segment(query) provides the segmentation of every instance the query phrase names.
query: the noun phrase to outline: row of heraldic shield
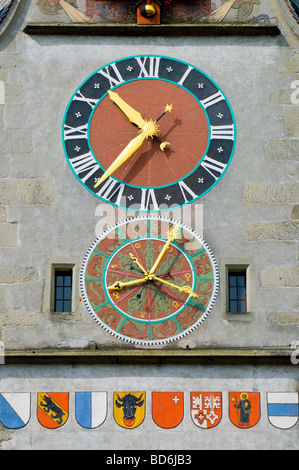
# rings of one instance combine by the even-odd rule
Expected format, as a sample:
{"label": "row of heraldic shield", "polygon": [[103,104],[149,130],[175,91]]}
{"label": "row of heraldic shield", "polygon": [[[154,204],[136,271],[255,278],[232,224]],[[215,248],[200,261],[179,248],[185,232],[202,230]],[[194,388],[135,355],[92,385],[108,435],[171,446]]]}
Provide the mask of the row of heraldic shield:
{"label": "row of heraldic shield", "polygon": [[[108,412],[108,392],[75,392],[75,419],[80,426],[87,429],[97,428],[105,422]],[[155,424],[161,428],[168,429],[177,427],[184,420],[184,392],[152,392],[151,397],[152,417]],[[137,428],[145,420],[146,401],[146,392],[113,392],[113,414],[115,422],[120,426],[127,429]],[[205,429],[217,426],[221,421],[223,414],[223,392],[190,392],[190,410],[192,422],[197,426]],[[228,392],[228,413],[231,423],[239,428],[250,428],[256,425],[260,419],[261,413],[261,392]],[[70,392],[42,393],[37,393],[37,419],[44,428],[55,429],[62,426],[68,421],[70,410]],[[268,420],[274,427],[282,429],[289,429],[297,425],[299,412],[299,397],[297,392],[275,392],[266,394]],[[0,421],[6,428],[15,430],[22,428],[28,424],[31,414],[31,392],[22,392],[12,393],[0,393]]]}

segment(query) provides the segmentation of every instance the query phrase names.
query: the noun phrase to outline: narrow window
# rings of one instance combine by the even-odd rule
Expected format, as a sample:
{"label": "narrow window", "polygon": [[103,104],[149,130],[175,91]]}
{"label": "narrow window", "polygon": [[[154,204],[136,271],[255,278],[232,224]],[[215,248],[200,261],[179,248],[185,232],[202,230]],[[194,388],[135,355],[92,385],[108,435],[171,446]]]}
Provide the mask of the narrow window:
{"label": "narrow window", "polygon": [[229,270],[228,275],[229,286],[228,292],[229,290],[229,312],[236,313],[245,313],[247,310],[246,303],[247,305],[246,292],[246,269],[239,271]]}
{"label": "narrow window", "polygon": [[65,269],[63,270],[59,269],[55,269],[55,288],[54,311],[57,312],[71,312],[72,306],[72,269]]}

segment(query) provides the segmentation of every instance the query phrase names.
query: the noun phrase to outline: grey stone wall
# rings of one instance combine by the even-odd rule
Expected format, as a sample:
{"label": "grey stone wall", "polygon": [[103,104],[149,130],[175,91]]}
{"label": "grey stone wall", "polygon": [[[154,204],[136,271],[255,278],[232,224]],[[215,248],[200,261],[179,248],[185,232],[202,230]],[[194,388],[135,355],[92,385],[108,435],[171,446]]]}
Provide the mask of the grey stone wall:
{"label": "grey stone wall", "polygon": [[[24,34],[23,29],[36,11],[35,2],[24,2],[17,10],[15,18],[5,31],[1,57],[1,75],[2,91],[0,145],[1,162],[0,195],[1,210],[0,237],[2,260],[0,274],[2,297],[0,318],[2,333],[7,349],[107,347],[111,345],[126,347],[122,342],[112,338],[93,323],[81,302],[78,282],[80,265],[89,246],[95,237],[98,203],[74,179],[64,157],[61,140],[61,128],[64,111],[72,94],[82,81],[100,66],[126,55],[156,51],[163,55],[172,55],[192,63],[203,70],[221,86],[230,100],[237,123],[237,146],[230,168],[220,184],[199,201],[203,206],[203,236],[214,252],[219,268],[229,257],[241,261],[246,257],[251,259],[251,310],[246,318],[246,335],[244,331],[244,317],[227,315],[224,298],[225,278],[220,279],[222,291],[208,320],[187,339],[170,348],[226,347],[253,347],[274,346],[279,348],[289,346],[298,336],[293,324],[298,324],[297,296],[298,280],[298,184],[297,180],[298,106],[292,99],[297,90],[293,87],[298,73],[298,52],[284,36],[230,37],[152,38],[145,36],[133,38],[31,36]],[[76,265],[77,278],[75,308],[71,315],[52,314],[50,306],[50,272],[54,258],[56,263]],[[110,214],[107,225],[114,223],[119,214]],[[284,317],[278,328],[277,319]],[[26,332],[20,329],[20,325],[26,326]]]}
{"label": "grey stone wall", "polygon": [[[65,352],[125,351],[129,348],[138,349],[110,336],[94,322],[83,305],[79,288],[79,272],[84,255],[96,236],[95,232],[99,219],[99,203],[79,185],[69,168],[62,149],[61,127],[66,106],[76,88],[100,66],[125,56],[152,53],[175,57],[193,64],[213,78],[223,90],[231,103],[237,123],[237,145],[230,168],[219,184],[198,202],[203,205],[203,235],[215,255],[220,271],[220,291],[211,315],[201,326],[186,338],[160,349],[176,351],[229,351],[243,349],[258,351],[292,351],[298,338],[298,288],[299,284],[298,255],[299,200],[298,195],[299,104],[296,91],[299,74],[298,31],[296,23],[277,0],[266,2],[268,16],[275,17],[282,33],[278,36],[238,36],[150,37],[142,35],[133,37],[26,35],[23,28],[39,14],[35,1],[23,0],[0,38],[0,338],[7,353],[26,352],[32,357],[35,351],[53,354]],[[7,364],[0,367],[0,391],[30,391],[36,394],[40,387],[71,391],[91,389],[108,391],[134,389],[137,383],[146,390],[179,388],[187,394],[194,389],[219,389],[227,392],[235,387],[262,391],[298,391],[298,374],[294,365],[288,368],[241,366],[193,367],[101,366],[78,366],[71,370],[71,366],[12,366]],[[265,417],[265,401],[263,405],[264,419],[246,439],[226,421],[207,438],[186,419],[189,412],[187,400],[183,426],[163,435],[168,448],[256,448],[276,448],[277,444],[285,448],[294,448],[297,428],[283,433],[271,428]],[[110,421],[87,441],[82,431],[78,432],[73,417],[65,428],[53,435],[38,428],[35,415],[29,425],[18,433],[0,429],[2,448],[47,448],[49,438],[53,448],[59,448],[63,439],[66,447],[115,448],[132,448],[131,436],[115,428],[109,410]],[[230,263],[250,266],[250,311],[244,315],[227,313],[225,268]],[[74,266],[74,307],[71,313],[52,313],[51,308],[51,271],[54,264]],[[162,446],[161,433],[148,418],[138,436],[140,449],[151,432],[151,448]],[[108,217],[108,226],[123,216],[112,211]]]}

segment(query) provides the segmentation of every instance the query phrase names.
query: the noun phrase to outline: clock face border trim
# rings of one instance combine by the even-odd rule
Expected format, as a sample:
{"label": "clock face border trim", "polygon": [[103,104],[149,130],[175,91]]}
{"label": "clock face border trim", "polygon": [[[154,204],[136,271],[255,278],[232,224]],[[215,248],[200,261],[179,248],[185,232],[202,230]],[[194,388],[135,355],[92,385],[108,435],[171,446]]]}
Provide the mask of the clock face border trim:
{"label": "clock face border trim", "polygon": [[[63,147],[68,164],[76,178],[89,192],[102,201],[123,209],[127,209],[142,213],[168,211],[173,208],[178,208],[196,201],[212,190],[225,174],[230,164],[235,151],[237,132],[235,118],[229,101],[216,82],[200,69],[185,61],[172,57],[156,55],[140,55],[126,57],[113,61],[101,67],[87,77],[74,93],[68,104],[63,117],[62,135]],[[89,125],[96,108],[107,95],[108,90],[116,90],[126,83],[150,79],[167,82],[177,86],[193,97],[204,112],[209,126],[209,136],[205,152],[200,157],[193,170],[184,176],[181,180],[160,186],[138,186],[123,182],[112,175],[96,189],[94,189],[93,174],[100,176],[104,173],[101,164],[95,156],[90,144],[89,131]],[[152,58],[161,61],[170,61],[169,68],[165,67],[158,76],[136,76],[116,82],[115,73],[112,80],[108,68],[133,60],[141,67],[137,59],[145,61]],[[192,71],[197,74],[196,78],[203,77],[206,81],[204,86],[212,87],[216,94],[200,99],[192,90],[184,85]],[[81,93],[81,89],[98,74],[104,74],[104,79],[109,80],[109,85],[105,86],[97,98],[87,98]],[[210,110],[219,106],[226,106],[229,115],[224,117],[229,124],[223,125],[215,123],[215,116],[210,116]],[[78,107],[77,117],[82,116],[79,109],[82,105],[86,115],[83,125],[75,127],[75,119],[70,110],[75,100]],[[180,67],[185,67],[185,73],[173,77],[173,80],[162,75],[168,69],[175,63]],[[141,192],[141,197],[138,193],[138,203],[129,196],[129,188]],[[170,203],[166,193],[157,194],[161,190],[170,189],[171,196],[175,195],[177,199]],[[203,183],[204,187],[200,190],[191,185]],[[218,153],[223,152],[222,158],[217,159],[216,148]],[[200,177],[203,173],[209,181],[207,183]],[[142,197],[147,200],[147,206],[141,201]],[[117,195],[121,184],[123,193]],[[80,145],[83,141],[84,147],[82,151]],[[149,208],[150,198],[154,200]],[[71,146],[70,140],[74,145],[74,150]],[[228,148],[223,150],[224,143]],[[212,156],[208,156],[210,148]],[[198,88],[203,84],[198,82]],[[210,135],[213,126],[213,136]],[[141,75],[139,68],[137,74]]]}
{"label": "clock face border trim", "polygon": [[[162,216],[155,214],[147,214],[128,218],[114,224],[110,227],[103,231],[103,233],[95,239],[87,251],[81,266],[80,275],[80,291],[86,308],[93,320],[107,332],[113,336],[126,342],[141,346],[156,346],[168,344],[183,338],[198,328],[207,318],[210,314],[214,306],[218,294],[220,282],[219,272],[216,260],[212,251],[203,238],[187,225],[171,218]],[[157,319],[145,319],[133,316],[127,313],[123,313],[116,307],[114,302],[109,300],[110,295],[107,294],[106,277],[107,268],[115,254],[123,248],[126,247],[134,241],[138,240],[157,239],[166,244],[166,238],[161,236],[151,236],[152,230],[152,222],[156,222],[159,224],[172,224],[172,226],[179,224],[181,230],[185,230],[190,236],[191,241],[193,236],[201,251],[189,255],[184,249],[184,244],[176,247],[182,252],[183,257],[189,264],[194,276],[192,281],[199,290],[201,281],[205,286],[211,281],[210,293],[205,307],[193,300],[191,295],[187,294],[187,298],[183,305],[174,312],[165,317],[162,316]],[[126,321],[141,323],[148,326],[148,335],[149,339],[145,339],[122,334],[121,330]],[[111,233],[119,231],[122,241],[121,245],[109,256],[103,252],[97,251],[96,247],[108,237]],[[180,332],[176,332],[171,336],[167,336],[152,340],[151,325],[167,324],[171,319],[175,322]],[[130,224],[136,224],[140,222],[148,223],[147,227],[148,233],[145,237],[131,238],[127,239],[123,235],[121,228]],[[106,265],[100,268],[102,271],[98,278],[88,278],[88,273],[89,261],[92,260],[96,253],[107,259]],[[106,323],[96,312],[100,312],[102,308],[107,306],[112,316],[111,309],[121,313],[123,319],[119,320],[119,324],[115,325],[115,329]],[[104,299],[101,297],[102,304],[92,307],[88,291],[89,287],[92,282],[96,282],[100,283],[100,290],[104,292]],[[203,254],[209,259],[210,272],[213,276],[203,277],[207,274],[197,273],[196,271],[199,267],[195,268],[194,262],[189,259],[193,257],[196,259]],[[185,309],[188,309],[187,316],[196,308],[198,308],[198,313],[191,326],[187,323],[186,329],[181,328],[177,319],[173,320],[174,317],[182,315]],[[175,241],[170,244],[176,245]],[[103,312],[104,318],[105,320],[105,312]],[[113,244],[113,238],[110,243]]]}

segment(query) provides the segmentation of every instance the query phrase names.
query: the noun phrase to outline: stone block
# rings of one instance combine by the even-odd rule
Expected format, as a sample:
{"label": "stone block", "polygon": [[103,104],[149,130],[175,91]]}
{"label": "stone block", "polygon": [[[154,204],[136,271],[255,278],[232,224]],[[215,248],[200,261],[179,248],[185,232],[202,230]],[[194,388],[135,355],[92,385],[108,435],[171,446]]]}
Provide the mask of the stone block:
{"label": "stone block", "polygon": [[10,129],[0,130],[0,154],[7,154],[30,153],[32,150],[32,132],[27,129],[18,129],[14,130]]}
{"label": "stone block", "polygon": [[10,165],[10,161],[9,157],[3,157],[5,156],[1,157],[0,158],[0,178],[4,178],[8,176],[9,175]]}
{"label": "stone block", "polygon": [[6,179],[0,180],[0,204],[7,205],[51,205],[55,200],[53,182],[50,180],[44,180],[27,178],[29,179]]}
{"label": "stone block", "polygon": [[0,311],[0,324],[2,327],[15,326],[21,326],[25,327],[34,326],[38,326],[40,323],[40,318],[39,314],[33,313],[28,312],[21,310],[6,309],[5,311]]}
{"label": "stone block", "polygon": [[298,240],[299,230],[299,222],[295,221],[282,221],[284,222],[261,223],[252,223],[247,226],[244,232],[245,237],[249,241],[274,240],[289,241],[295,240],[294,241]]}
{"label": "stone block", "polygon": [[8,73],[8,71],[3,69],[0,69],[0,81],[5,82],[7,81]]}
{"label": "stone block", "polygon": [[299,324],[299,312],[284,312],[280,313],[275,312],[271,313],[267,313],[266,316],[267,321],[272,324],[277,325],[285,325],[298,326]]}
{"label": "stone block", "polygon": [[261,273],[261,283],[264,287],[268,286],[285,287],[299,287],[299,269],[295,267],[274,267],[272,268],[268,268],[264,269]]}
{"label": "stone block", "polygon": [[286,134],[287,136],[292,138],[297,137],[299,137],[299,106],[284,106],[283,110],[285,119]]}
{"label": "stone block", "polygon": [[292,209],[291,214],[291,219],[299,219],[299,204],[295,204]]}
{"label": "stone block", "polygon": [[0,283],[6,284],[17,283],[22,283],[36,281],[39,279],[38,272],[34,267],[6,266],[3,266],[3,264],[0,268]]}
{"label": "stone block", "polygon": [[7,307],[6,301],[7,291],[7,287],[3,285],[0,285],[0,311],[5,310]]}
{"label": "stone block", "polygon": [[17,103],[23,101],[23,88],[20,86],[15,84],[11,84],[7,83],[5,86],[5,103]]}
{"label": "stone block", "polygon": [[0,104],[4,104],[5,102],[5,89],[4,82],[0,80]]}
{"label": "stone block", "polygon": [[294,203],[298,202],[299,198],[299,184],[245,184],[244,188],[243,201],[246,203],[257,204],[287,204]]}
{"label": "stone block", "polygon": [[285,69],[286,67],[287,72],[291,74],[298,73],[299,71],[299,58],[295,57],[288,61],[285,61],[284,64]]}
{"label": "stone block", "polygon": [[5,222],[7,220],[6,213],[6,208],[2,206],[0,206],[0,222]]}
{"label": "stone block", "polygon": [[7,287],[2,285],[0,287],[0,327],[15,326],[38,326],[40,323],[40,316],[38,313],[28,312],[24,310],[17,309],[13,309],[8,307],[6,301]]}
{"label": "stone block", "polygon": [[290,140],[282,140],[269,142],[266,146],[266,151],[269,158],[274,161],[298,161],[299,157],[299,140],[294,140],[288,139]]}
{"label": "stone block", "polygon": [[15,69],[15,68],[24,64],[24,59],[18,55],[14,54],[2,54],[1,57],[1,68],[6,70]]}
{"label": "stone block", "polygon": [[12,247],[17,245],[18,229],[18,225],[15,223],[11,223],[1,222],[0,225],[0,246],[3,246]]}
{"label": "stone block", "polygon": [[271,104],[285,104],[290,105],[292,104],[291,99],[291,95],[293,90],[289,89],[284,89],[280,90],[277,90],[271,94],[270,99],[271,100],[269,100]]}
{"label": "stone block", "polygon": [[5,106],[2,104],[0,104],[0,129],[2,129],[6,126],[5,125],[3,121],[4,110]]}

